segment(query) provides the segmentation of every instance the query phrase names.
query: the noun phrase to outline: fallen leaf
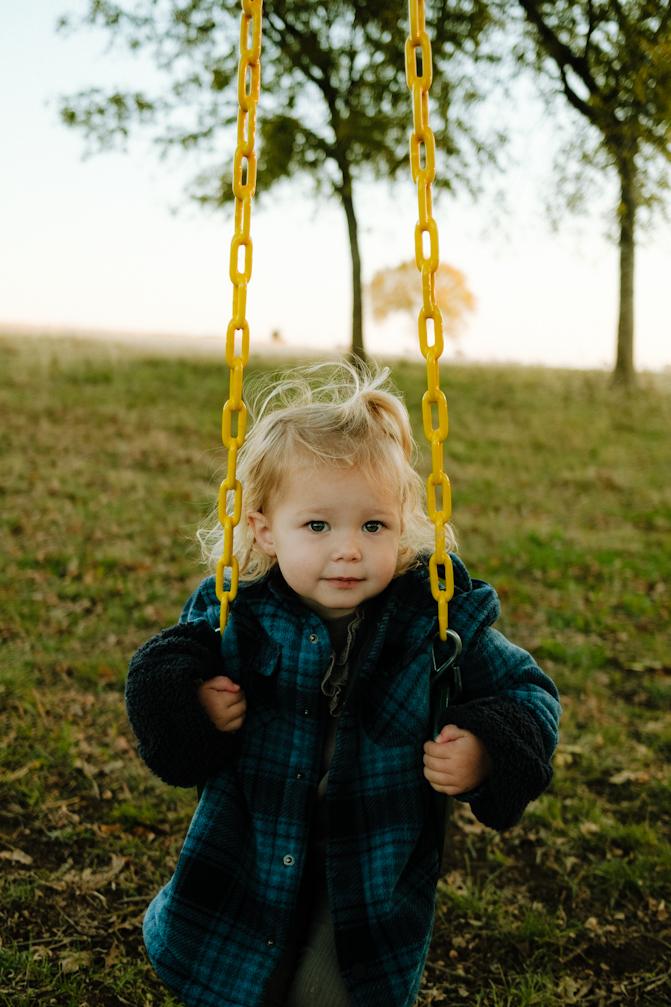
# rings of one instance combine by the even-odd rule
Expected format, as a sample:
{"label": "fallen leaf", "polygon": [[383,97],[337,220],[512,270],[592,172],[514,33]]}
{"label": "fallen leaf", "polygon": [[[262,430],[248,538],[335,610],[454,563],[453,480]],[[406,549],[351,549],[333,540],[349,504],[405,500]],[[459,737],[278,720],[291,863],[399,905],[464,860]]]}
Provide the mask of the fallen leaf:
{"label": "fallen leaf", "polygon": [[649,772],[645,771],[623,770],[609,778],[609,783],[616,785],[621,785],[628,782],[645,783],[650,782],[651,776]]}
{"label": "fallen leaf", "polygon": [[569,1004],[579,1003],[583,1001],[585,995],[590,991],[592,984],[592,980],[582,981],[571,976],[566,976],[561,979],[559,987],[559,991],[562,997],[562,1003]]}
{"label": "fallen leaf", "polygon": [[61,970],[64,974],[70,974],[78,971],[82,968],[88,966],[92,963],[92,956],[91,952],[81,951],[79,952],[70,952],[60,957],[59,959]]}
{"label": "fallen leaf", "polygon": [[108,968],[119,962],[123,956],[123,952],[119,944],[115,942],[110,949],[105,958],[105,966]]}
{"label": "fallen leaf", "polygon": [[94,825],[95,831],[104,836],[117,834],[123,831],[123,826],[119,823],[99,823]]}
{"label": "fallen leaf", "polygon": [[29,866],[33,864],[33,858],[21,850],[15,849],[11,850],[0,851],[0,859]]}
{"label": "fallen leaf", "polygon": [[41,765],[41,760],[37,759],[28,763],[22,767],[13,771],[0,773],[0,782],[5,783],[15,782],[21,779],[30,773],[34,769]]}
{"label": "fallen leaf", "polygon": [[122,769],[123,769],[125,764],[123,760],[117,759],[118,760],[113,760],[103,764],[101,768],[103,773],[110,774]]}
{"label": "fallen leaf", "polygon": [[78,877],[78,886],[85,891],[96,891],[110,883],[121,871],[127,863],[127,858],[122,856],[113,855],[109,867],[100,871],[95,872],[90,868],[85,868]]}

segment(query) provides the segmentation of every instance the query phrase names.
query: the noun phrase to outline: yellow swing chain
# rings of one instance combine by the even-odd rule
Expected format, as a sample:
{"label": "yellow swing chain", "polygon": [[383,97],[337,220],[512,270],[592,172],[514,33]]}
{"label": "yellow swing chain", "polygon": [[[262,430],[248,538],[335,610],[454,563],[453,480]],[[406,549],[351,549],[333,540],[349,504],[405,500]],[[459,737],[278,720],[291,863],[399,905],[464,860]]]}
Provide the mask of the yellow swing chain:
{"label": "yellow swing chain", "polygon": [[[240,31],[240,54],[238,72],[238,95],[237,142],[233,166],[233,190],[235,201],[234,234],[231,242],[229,269],[233,290],[233,308],[226,335],[226,360],[229,370],[229,395],[222,412],[222,442],[227,451],[227,474],[219,489],[218,514],[223,530],[223,550],[216,569],[216,594],[221,603],[220,630],[224,632],[230,605],[237,595],[239,574],[238,560],[233,552],[234,529],[240,521],[242,510],[242,486],[236,474],[237,453],[244,440],[247,420],[247,410],[242,398],[244,370],[249,358],[249,325],[246,319],[246,295],[252,269],[252,243],[250,235],[251,204],[255,190],[257,166],[254,146],[257,105],[260,93],[262,10],[262,0],[242,0]],[[228,493],[234,493],[232,512],[228,509]],[[242,269],[239,260],[241,247],[244,259]],[[230,579],[226,589],[227,571]],[[236,348],[238,333],[240,346]]]}
{"label": "yellow swing chain", "polygon": [[[418,317],[418,335],[421,352],[426,361],[427,389],[422,398],[422,413],[424,433],[431,446],[432,470],[427,480],[427,510],[435,529],[435,550],[430,560],[430,578],[432,594],[437,603],[440,639],[446,640],[448,624],[448,603],[455,592],[452,565],[445,546],[445,526],[451,515],[451,492],[449,479],[443,468],[443,445],[448,433],[448,410],[446,398],[440,387],[439,360],[444,348],[442,316],[435,298],[435,277],[439,262],[438,230],[436,221],[432,214],[432,198],[431,185],[435,177],[435,138],[429,124],[429,92],[432,80],[431,42],[426,30],[424,0],[409,0],[409,14],[410,28],[405,47],[406,80],[412,94],[413,130],[410,136],[410,161],[412,180],[417,184],[419,218],[415,228],[415,256],[417,267],[421,273],[423,302]],[[428,322],[433,324],[433,341],[429,343]],[[428,255],[424,250],[424,235],[428,235]]]}
{"label": "yellow swing chain", "polygon": [[[443,351],[442,315],[435,299],[435,276],[439,262],[437,223],[432,215],[431,184],[435,177],[435,138],[429,124],[429,93],[432,77],[431,44],[425,27],[425,0],[409,0],[410,33],[405,46],[406,78],[412,94],[413,128],[410,138],[410,162],[413,181],[417,184],[419,217],[415,230],[415,259],[422,278],[423,304],[418,317],[419,344],[427,365],[427,389],[421,401],[424,433],[431,445],[432,470],[427,480],[428,513],[436,532],[435,550],[430,561],[431,590],[438,604],[440,638],[447,639],[448,605],[454,590],[452,566],[445,548],[444,528],[451,515],[450,481],[443,469],[443,445],[448,433],[447,399],[440,388],[439,359]],[[260,92],[260,60],[262,21],[262,0],[242,0],[238,94],[237,145],[234,157],[233,186],[235,201],[235,226],[230,251],[229,273],[233,288],[233,308],[226,335],[226,359],[229,370],[229,394],[222,413],[222,442],[228,453],[227,474],[219,489],[218,512],[223,529],[223,549],[216,570],[216,592],[221,604],[220,627],[224,632],[230,604],[238,594],[239,564],[233,552],[234,531],[242,514],[242,486],[236,475],[237,454],[246,434],[247,410],[242,398],[244,370],[249,358],[249,325],[246,319],[246,295],[252,269],[252,243],[250,235],[251,202],[255,189],[257,164],[254,147],[257,104]],[[234,493],[232,513],[228,511],[228,493]],[[433,323],[433,341],[429,343],[428,322]],[[424,251],[424,234],[429,236],[428,256]],[[240,248],[244,249],[244,268],[239,265]],[[236,336],[240,332],[240,348],[236,353]],[[229,587],[225,587],[227,570],[230,574]],[[435,409],[438,426],[433,426]],[[418,68],[418,51],[422,62]]]}

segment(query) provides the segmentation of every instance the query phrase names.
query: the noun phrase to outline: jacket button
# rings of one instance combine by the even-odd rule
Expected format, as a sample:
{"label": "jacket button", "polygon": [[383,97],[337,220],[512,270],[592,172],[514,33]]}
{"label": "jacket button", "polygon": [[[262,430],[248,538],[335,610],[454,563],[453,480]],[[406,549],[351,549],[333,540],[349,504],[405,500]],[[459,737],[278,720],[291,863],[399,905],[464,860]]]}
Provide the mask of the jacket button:
{"label": "jacket button", "polygon": [[266,941],[266,945],[270,947],[274,946],[275,945],[275,941],[272,937],[268,937]]}
{"label": "jacket button", "polygon": [[295,777],[297,781],[298,780],[302,780],[304,777],[304,775],[301,771],[297,772]]}
{"label": "jacket button", "polygon": [[303,715],[305,716],[309,716],[310,714],[310,709],[306,707],[306,708],[303,709]]}
{"label": "jacket button", "polygon": [[311,633],[308,638],[310,643],[314,644],[318,641],[318,637],[315,633]]}
{"label": "jacket button", "polygon": [[295,862],[294,857],[288,854],[283,857],[283,864],[286,866],[292,866]]}

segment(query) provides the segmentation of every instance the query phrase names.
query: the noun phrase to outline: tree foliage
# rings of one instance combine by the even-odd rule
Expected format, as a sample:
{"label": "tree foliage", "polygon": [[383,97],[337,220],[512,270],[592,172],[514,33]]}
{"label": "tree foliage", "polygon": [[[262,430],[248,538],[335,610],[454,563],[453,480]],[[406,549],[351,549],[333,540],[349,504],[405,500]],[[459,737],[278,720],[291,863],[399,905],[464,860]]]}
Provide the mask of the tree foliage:
{"label": "tree foliage", "polygon": [[583,165],[615,171],[619,182],[619,197],[614,216],[618,225],[620,254],[620,304],[616,377],[625,382],[633,380],[634,256],[638,218],[642,207],[651,213],[661,205],[669,188],[671,161],[671,3],[654,0],[558,0],[518,0],[530,29],[531,60],[582,117],[588,128],[574,135],[573,165],[577,156]]}
{"label": "tree foliage", "polygon": [[[363,353],[361,326],[361,270],[354,188],[362,178],[394,179],[406,168],[411,109],[404,68],[404,41],[407,34],[407,6],[382,0],[313,2],[297,0],[269,0],[265,3],[262,57],[262,93],[257,124],[258,161],[257,192],[264,199],[277,183],[302,177],[310,180],[314,193],[338,198],[346,214],[352,259],[353,301],[353,352]],[[106,90],[96,87],[65,97],[60,110],[65,123],[81,131],[92,151],[124,146],[137,127],[149,132],[162,154],[174,149],[193,151],[198,169],[190,193],[203,204],[222,205],[231,199],[231,168],[237,106],[237,78],[239,3],[217,0],[137,0],[134,4],[91,0],[81,20],[62,19],[63,29],[99,28],[120,45],[149,57],[158,77],[152,92],[134,87]],[[476,131],[472,109],[480,94],[474,66],[492,16],[485,0],[443,0],[430,6],[426,16],[433,49],[432,125],[440,154],[436,186],[450,190],[462,184],[476,190],[481,158],[492,157],[500,138],[488,148]]]}
{"label": "tree foliage", "polygon": [[[422,293],[416,263],[414,259],[383,269],[374,275],[367,288],[374,319],[383,320],[396,313],[409,316],[414,324],[422,304]],[[448,264],[441,262],[435,276],[435,299],[442,313],[444,335],[453,339],[459,336],[467,315],[475,309],[476,299],[469,287],[463,272]]]}

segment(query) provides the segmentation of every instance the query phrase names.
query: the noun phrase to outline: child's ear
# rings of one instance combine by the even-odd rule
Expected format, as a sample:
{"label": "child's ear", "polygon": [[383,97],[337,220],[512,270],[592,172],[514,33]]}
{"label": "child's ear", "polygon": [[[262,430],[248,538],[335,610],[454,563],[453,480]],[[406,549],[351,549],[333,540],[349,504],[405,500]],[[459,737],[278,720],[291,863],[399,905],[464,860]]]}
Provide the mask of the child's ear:
{"label": "child's ear", "polygon": [[255,539],[256,543],[261,550],[269,556],[275,557],[276,553],[272,531],[267,516],[261,512],[257,511],[248,513],[247,520]]}

